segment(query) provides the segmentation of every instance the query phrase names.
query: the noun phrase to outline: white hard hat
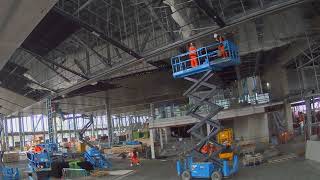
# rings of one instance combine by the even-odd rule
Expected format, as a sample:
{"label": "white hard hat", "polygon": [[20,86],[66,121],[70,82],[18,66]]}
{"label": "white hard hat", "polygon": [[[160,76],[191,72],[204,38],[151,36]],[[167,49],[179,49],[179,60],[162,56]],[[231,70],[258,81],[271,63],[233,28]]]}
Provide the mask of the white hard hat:
{"label": "white hard hat", "polygon": [[219,35],[215,33],[214,36],[214,38],[217,38],[218,36]]}

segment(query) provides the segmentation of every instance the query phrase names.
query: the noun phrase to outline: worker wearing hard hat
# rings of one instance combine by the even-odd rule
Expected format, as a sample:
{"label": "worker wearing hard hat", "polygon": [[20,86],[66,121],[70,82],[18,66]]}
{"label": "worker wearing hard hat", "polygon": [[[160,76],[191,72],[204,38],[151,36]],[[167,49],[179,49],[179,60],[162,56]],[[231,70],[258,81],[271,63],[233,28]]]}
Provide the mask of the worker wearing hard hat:
{"label": "worker wearing hard hat", "polygon": [[228,54],[225,50],[224,43],[223,45],[224,39],[222,36],[215,33],[214,35],[214,39],[217,40],[215,41],[220,43],[218,47],[219,52],[218,56],[224,58],[228,57]]}
{"label": "worker wearing hard hat", "polygon": [[197,50],[196,45],[195,47],[195,42],[194,44],[193,42],[189,44],[189,58],[191,63],[191,67],[195,67],[198,66]]}

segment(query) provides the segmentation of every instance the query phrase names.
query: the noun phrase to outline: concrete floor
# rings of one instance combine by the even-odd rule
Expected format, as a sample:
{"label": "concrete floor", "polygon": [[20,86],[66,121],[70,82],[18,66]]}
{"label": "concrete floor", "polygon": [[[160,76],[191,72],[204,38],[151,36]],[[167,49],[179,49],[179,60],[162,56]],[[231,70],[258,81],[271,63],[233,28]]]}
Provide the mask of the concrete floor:
{"label": "concrete floor", "polygon": [[[274,164],[265,164],[255,167],[241,167],[238,174],[229,179],[236,180],[320,180],[320,163],[318,163],[300,158],[298,159],[294,159]],[[134,170],[134,172],[128,175],[122,176],[109,176],[98,178],[93,177],[79,178],[76,179],[81,180],[92,180],[96,179],[113,180],[175,180],[179,180],[176,174],[175,167],[175,162],[171,160],[166,161],[158,160],[142,160],[142,165],[135,167],[129,167],[129,160],[115,159],[113,162],[113,166],[112,170]],[[19,163],[18,167],[25,167],[25,163]]]}
{"label": "concrete floor", "polygon": [[[308,160],[300,159],[294,159],[287,161],[283,162],[274,164],[266,164],[255,167],[242,167],[237,175],[231,178],[233,180],[320,180],[320,163],[313,162]],[[129,169],[133,169],[136,171],[134,173],[128,176],[124,177],[116,177],[117,180],[123,179],[124,180],[165,180],[177,180],[179,179],[176,174],[174,163],[173,161],[169,161],[163,162],[159,160],[147,160],[142,162],[142,167],[127,168]],[[129,163],[117,161],[118,165],[124,167],[124,165]],[[108,177],[103,179],[109,179]],[[110,178],[110,180],[114,178]]]}

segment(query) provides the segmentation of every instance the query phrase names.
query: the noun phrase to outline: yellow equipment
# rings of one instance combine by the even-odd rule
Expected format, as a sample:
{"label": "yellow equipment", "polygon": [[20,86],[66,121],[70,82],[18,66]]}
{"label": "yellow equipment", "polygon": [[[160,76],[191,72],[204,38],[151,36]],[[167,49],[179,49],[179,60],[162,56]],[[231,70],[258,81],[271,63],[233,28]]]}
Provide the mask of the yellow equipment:
{"label": "yellow equipment", "polygon": [[217,140],[219,144],[223,144],[226,148],[219,154],[219,158],[222,159],[230,160],[230,162],[233,158],[234,153],[231,146],[232,146],[233,142],[233,130],[230,128],[226,129],[224,129],[217,134]]}

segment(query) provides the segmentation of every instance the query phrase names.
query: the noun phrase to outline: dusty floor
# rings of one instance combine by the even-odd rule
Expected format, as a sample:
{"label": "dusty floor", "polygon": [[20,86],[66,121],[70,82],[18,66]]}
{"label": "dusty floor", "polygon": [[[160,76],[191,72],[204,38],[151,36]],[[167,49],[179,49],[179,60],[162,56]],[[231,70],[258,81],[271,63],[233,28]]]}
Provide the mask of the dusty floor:
{"label": "dusty floor", "polygon": [[[265,164],[255,167],[242,167],[237,175],[229,179],[236,180],[320,180],[320,164],[312,161],[306,160],[300,158],[286,161],[274,164]],[[175,167],[175,163],[172,161],[150,160],[146,160],[142,161],[142,165],[138,167],[131,168],[127,160],[113,160],[113,170],[124,169],[131,169],[135,171],[129,175],[123,176],[109,176],[101,178],[91,178],[87,177],[82,179],[88,180],[98,179],[113,180],[177,180],[179,179],[176,174]],[[22,167],[23,163],[18,166]],[[76,178],[81,179],[83,178]]]}
{"label": "dusty floor", "polygon": [[[238,174],[229,179],[236,180],[320,180],[320,163],[318,163],[300,158],[273,164],[263,164],[259,166],[255,167],[241,167]],[[117,159],[113,161],[113,170],[118,170],[131,169],[135,171],[129,175],[123,176],[109,176],[101,178],[94,178],[90,177],[82,178],[77,178],[75,179],[92,180],[96,179],[113,180],[179,180],[176,174],[175,167],[175,162],[170,160],[166,161],[156,160],[143,160],[141,166],[137,167],[130,167],[128,160],[123,160]],[[20,163],[15,165],[10,165],[22,168],[26,167],[25,163]]]}
{"label": "dusty floor", "polygon": [[[238,174],[230,179],[235,180],[320,180],[320,163],[317,163],[310,161],[302,159],[295,159],[275,164],[265,164],[260,166],[248,168],[248,167],[241,168]],[[168,162],[154,161],[145,161],[141,167],[133,168],[137,170],[135,173],[129,176],[121,178],[119,179],[128,180],[175,180],[179,179],[176,174],[175,169],[174,162],[166,161]]]}

